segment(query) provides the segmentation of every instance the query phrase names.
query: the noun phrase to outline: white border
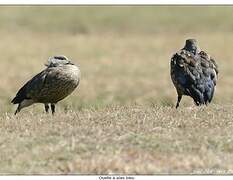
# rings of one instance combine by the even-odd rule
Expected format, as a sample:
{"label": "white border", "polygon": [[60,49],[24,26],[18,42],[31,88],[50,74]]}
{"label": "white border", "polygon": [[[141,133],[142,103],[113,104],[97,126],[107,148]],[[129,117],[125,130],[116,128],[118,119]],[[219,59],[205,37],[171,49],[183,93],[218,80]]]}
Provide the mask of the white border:
{"label": "white border", "polygon": [[[4,180],[10,180],[14,179],[21,180],[30,180],[32,179],[37,180],[41,180],[42,178],[46,180],[54,180],[52,179],[59,180],[65,180],[63,179],[75,180],[79,179],[84,180],[155,180],[153,179],[160,180],[169,180],[167,179],[176,180],[185,180],[189,179],[194,180],[198,179],[199,180],[204,180],[210,178],[210,177],[204,176],[155,176],[144,176],[118,175],[113,175],[115,176],[109,175],[100,175],[96,176],[2,176],[1,178]],[[211,179],[215,180],[224,179],[225,179],[229,180],[233,178],[230,176],[211,176]],[[130,177],[130,179],[128,178],[126,177]]]}
{"label": "white border", "polygon": [[62,4],[79,5],[210,5],[208,4],[215,5],[233,5],[233,0],[0,0],[0,4],[7,5],[16,5],[20,4],[25,5],[29,4],[34,5],[45,4],[64,5]]}
{"label": "white border", "polygon": [[[156,0],[102,0],[0,0],[0,5],[233,5],[233,0]],[[33,178],[34,179],[56,179],[67,179],[67,178],[76,180],[77,179],[85,179],[89,180],[92,179],[101,180],[101,177],[107,177],[109,176],[107,175],[99,175],[97,176],[46,176],[40,177],[42,176],[1,176],[2,179],[20,179],[24,180]],[[155,176],[157,177],[151,176],[130,176],[132,177],[136,180],[145,179],[155,179],[159,180],[168,179],[173,179],[186,180],[187,178],[192,179],[196,178],[201,179],[206,179],[206,176]],[[213,176],[210,178],[215,179],[229,179],[233,177],[228,176]],[[120,175],[119,176],[126,177],[128,175]]]}

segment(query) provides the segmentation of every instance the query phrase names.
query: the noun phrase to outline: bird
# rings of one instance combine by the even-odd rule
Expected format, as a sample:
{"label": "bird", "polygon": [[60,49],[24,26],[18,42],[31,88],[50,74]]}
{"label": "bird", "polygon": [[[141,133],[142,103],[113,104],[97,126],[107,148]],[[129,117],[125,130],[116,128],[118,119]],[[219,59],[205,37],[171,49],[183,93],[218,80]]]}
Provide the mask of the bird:
{"label": "bird", "polygon": [[185,42],[185,46],[180,50],[173,55],[170,62],[170,75],[177,92],[177,99],[176,108],[178,108],[183,95],[190,96],[194,101],[197,106],[203,105],[207,105],[211,102],[214,95],[215,89],[217,82],[219,72],[217,63],[214,58],[213,58],[207,53],[200,48],[196,39],[187,39]]}
{"label": "bird", "polygon": [[56,103],[62,100],[72,93],[78,86],[80,82],[81,74],[79,67],[73,64],[70,59],[63,55],[58,55],[49,57],[47,65],[45,63],[46,68],[42,71],[36,75],[24,85],[19,90],[16,95],[11,102],[11,103],[15,104],[19,104],[15,112],[15,115],[20,112],[23,108],[27,107],[35,103],[43,103],[46,113],[49,113],[49,109],[50,107],[53,115],[55,112],[55,107]]}

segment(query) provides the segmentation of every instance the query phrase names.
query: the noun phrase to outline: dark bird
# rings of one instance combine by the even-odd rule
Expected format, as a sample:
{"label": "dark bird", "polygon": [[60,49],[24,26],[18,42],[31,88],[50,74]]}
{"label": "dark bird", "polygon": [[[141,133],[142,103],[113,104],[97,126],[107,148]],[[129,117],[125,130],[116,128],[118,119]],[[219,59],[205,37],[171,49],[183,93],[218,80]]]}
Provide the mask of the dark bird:
{"label": "dark bird", "polygon": [[200,49],[196,40],[194,39],[187,39],[184,48],[179,51],[175,53],[171,59],[170,66],[170,72],[171,78],[176,89],[178,97],[177,100],[176,108],[178,108],[183,95],[186,95],[192,97],[196,105],[206,105],[211,102],[213,97],[217,80],[218,74],[218,67],[214,59],[208,54]]}
{"label": "dark bird", "polygon": [[14,114],[17,114],[22,109],[31,105],[35,103],[43,103],[45,106],[45,110],[48,114],[49,108],[49,103],[51,108],[53,115],[55,111],[55,104],[69,95],[74,91],[79,84],[80,80],[80,72],[79,68],[72,63],[67,57],[61,55],[59,56],[50,57],[48,61],[47,68],[35,76],[24,85],[18,92],[15,98],[10,102],[14,104],[19,104]]}

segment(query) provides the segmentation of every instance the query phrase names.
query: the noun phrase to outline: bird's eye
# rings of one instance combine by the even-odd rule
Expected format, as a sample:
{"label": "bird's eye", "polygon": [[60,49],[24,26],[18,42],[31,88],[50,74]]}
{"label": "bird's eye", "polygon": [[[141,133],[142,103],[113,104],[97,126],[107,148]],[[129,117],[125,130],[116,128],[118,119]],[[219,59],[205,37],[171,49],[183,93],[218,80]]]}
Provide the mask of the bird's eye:
{"label": "bird's eye", "polygon": [[55,56],[55,59],[62,60],[66,60],[66,58],[61,56]]}

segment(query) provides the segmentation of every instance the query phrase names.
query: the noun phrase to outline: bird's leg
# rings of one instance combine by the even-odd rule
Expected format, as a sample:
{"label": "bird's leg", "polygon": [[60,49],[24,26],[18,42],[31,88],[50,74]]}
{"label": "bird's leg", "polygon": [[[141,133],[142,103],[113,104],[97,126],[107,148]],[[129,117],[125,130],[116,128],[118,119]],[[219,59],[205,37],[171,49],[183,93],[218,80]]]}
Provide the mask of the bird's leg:
{"label": "bird's leg", "polygon": [[14,114],[15,116],[19,111],[20,113],[21,108],[21,104],[19,104]]}
{"label": "bird's leg", "polygon": [[18,109],[17,108],[14,114],[15,116],[18,112]]}
{"label": "bird's leg", "polygon": [[46,113],[50,112],[49,111],[49,104],[45,103],[47,104],[44,104]]}
{"label": "bird's leg", "polygon": [[55,104],[51,104],[52,115],[53,114],[54,116],[55,110]]}
{"label": "bird's leg", "polygon": [[179,104],[182,98],[182,95],[178,95],[176,107],[176,110],[179,106]]}
{"label": "bird's leg", "polygon": [[19,112],[19,108],[17,108],[14,114],[15,115]]}

